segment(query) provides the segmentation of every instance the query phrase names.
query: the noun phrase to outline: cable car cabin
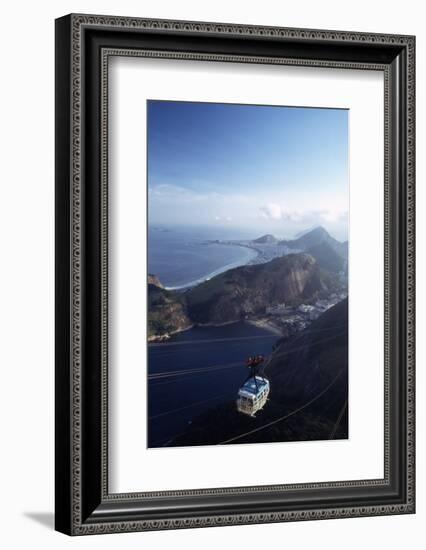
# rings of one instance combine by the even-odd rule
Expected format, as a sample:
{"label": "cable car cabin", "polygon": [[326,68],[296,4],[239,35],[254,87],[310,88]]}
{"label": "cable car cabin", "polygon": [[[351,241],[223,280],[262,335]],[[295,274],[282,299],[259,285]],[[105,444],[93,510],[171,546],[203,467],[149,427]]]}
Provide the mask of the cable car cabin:
{"label": "cable car cabin", "polygon": [[260,376],[253,376],[248,379],[238,392],[237,407],[238,411],[247,415],[254,416],[257,411],[263,408],[267,400],[270,388],[270,385],[268,380]]}

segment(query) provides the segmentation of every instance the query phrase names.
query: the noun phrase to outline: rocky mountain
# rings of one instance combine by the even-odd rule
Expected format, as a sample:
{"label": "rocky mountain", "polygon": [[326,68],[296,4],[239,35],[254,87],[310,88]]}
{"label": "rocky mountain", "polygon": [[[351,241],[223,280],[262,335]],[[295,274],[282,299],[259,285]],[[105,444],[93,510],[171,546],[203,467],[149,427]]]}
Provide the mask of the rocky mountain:
{"label": "rocky mountain", "polygon": [[187,313],[186,304],[182,294],[174,292],[168,291],[161,286],[148,282],[148,339],[150,340],[167,335],[174,332],[183,330],[190,327],[192,323]]}
{"label": "rocky mountain", "polygon": [[324,228],[319,226],[298,238],[293,240],[283,240],[279,242],[280,245],[285,246],[298,251],[306,252],[313,247],[320,245],[326,244],[339,255],[347,260],[347,251],[348,247],[347,242],[342,243],[333,238]]}
{"label": "rocky mountain", "polygon": [[313,256],[317,262],[321,269],[337,273],[346,269],[347,264],[347,260],[332,247],[326,240],[317,244],[315,244],[307,248],[305,252]]}
{"label": "rocky mountain", "polygon": [[348,251],[349,253],[348,246],[348,241],[343,241],[345,242],[338,242],[335,249],[341,256],[347,260],[348,258]]}
{"label": "rocky mountain", "polygon": [[251,241],[254,243],[261,244],[276,244],[278,241],[278,239],[269,233]]}
{"label": "rocky mountain", "polygon": [[296,239],[303,236],[304,235],[321,226],[318,225],[314,225],[310,227],[296,233],[293,239]]}
{"label": "rocky mountain", "polygon": [[188,291],[185,295],[189,317],[196,323],[203,324],[218,324],[241,320],[247,316],[261,314],[265,312],[266,307],[284,302],[288,305],[295,305],[305,302],[313,301],[321,297],[325,297],[339,288],[339,282],[334,274],[323,271],[312,256],[305,254],[290,254],[263,264],[244,266],[232,269],[213,278]]}
{"label": "rocky mountain", "polygon": [[157,276],[152,274],[148,274],[148,284],[150,284],[160,288],[164,288],[164,287],[160,280]]}
{"label": "rocky mountain", "polygon": [[267,404],[254,418],[238,413],[234,401],[229,401],[210,410],[194,419],[186,431],[175,439],[172,444],[177,446],[215,444],[222,443],[257,443],[261,442],[333,439],[346,439],[348,435],[348,304],[347,299],[342,301],[327,311],[302,332],[278,344],[273,353],[270,362],[265,369],[265,375],[269,380],[271,388]]}

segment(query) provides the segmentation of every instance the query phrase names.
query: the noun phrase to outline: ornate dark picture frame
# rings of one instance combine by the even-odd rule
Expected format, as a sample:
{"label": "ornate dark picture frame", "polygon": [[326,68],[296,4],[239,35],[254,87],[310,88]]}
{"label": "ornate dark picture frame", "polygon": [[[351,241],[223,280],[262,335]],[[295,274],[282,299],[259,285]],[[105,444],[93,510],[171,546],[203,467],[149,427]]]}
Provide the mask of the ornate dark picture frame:
{"label": "ornate dark picture frame", "polygon": [[[415,513],[414,421],[414,273],[415,37],[240,25],[85,15],[69,15],[56,20],[56,530],[73,535],[255,523]],[[107,445],[108,366],[107,345],[107,239],[108,217],[107,127],[108,117],[107,77],[109,57],[113,55],[309,66],[375,70],[384,72],[385,140],[384,147],[385,169],[385,283],[384,478],[358,481],[122,494],[110,494],[108,490]]]}

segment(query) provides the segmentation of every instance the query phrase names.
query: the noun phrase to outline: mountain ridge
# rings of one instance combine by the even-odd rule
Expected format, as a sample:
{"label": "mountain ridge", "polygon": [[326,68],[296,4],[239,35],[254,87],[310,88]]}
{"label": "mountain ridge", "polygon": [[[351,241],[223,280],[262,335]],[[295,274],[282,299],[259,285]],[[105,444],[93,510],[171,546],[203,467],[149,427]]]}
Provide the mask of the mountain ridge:
{"label": "mountain ridge", "polygon": [[307,233],[296,239],[290,240],[282,240],[277,244],[302,251],[306,251],[311,247],[326,243],[337,253],[340,255],[344,255],[344,244],[333,237],[322,226],[318,226]]}
{"label": "mountain ridge", "polygon": [[300,252],[307,252],[314,247],[318,247],[321,245],[327,244],[333,251],[346,260],[348,257],[348,241],[339,241],[330,235],[328,231],[323,226],[317,226],[313,228],[302,232],[293,239],[279,239],[271,234],[266,234],[251,241],[252,243],[259,244],[276,244],[280,246]]}
{"label": "mountain ridge", "polygon": [[309,254],[315,258],[321,268],[331,272],[340,272],[345,270],[347,263],[344,257],[340,254],[327,242],[325,241],[312,245],[305,250],[305,253]]}
{"label": "mountain ridge", "polygon": [[259,244],[275,244],[279,241],[278,240],[274,235],[270,234],[266,234],[264,235],[251,241],[251,242]]}

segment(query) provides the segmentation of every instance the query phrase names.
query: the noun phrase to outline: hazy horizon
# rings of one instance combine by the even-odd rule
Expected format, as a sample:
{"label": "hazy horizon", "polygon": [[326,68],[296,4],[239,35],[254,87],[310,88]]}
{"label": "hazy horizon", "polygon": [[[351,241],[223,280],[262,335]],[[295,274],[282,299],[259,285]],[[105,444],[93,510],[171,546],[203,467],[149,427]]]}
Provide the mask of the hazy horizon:
{"label": "hazy horizon", "polygon": [[256,236],[267,233],[288,239],[315,226],[322,226],[334,237],[342,241],[348,239],[348,111],[339,109],[259,106],[148,100],[148,213],[150,225],[223,227],[251,233]]}
{"label": "hazy horizon", "polygon": [[[169,224],[171,223],[151,223],[147,226],[152,229],[165,230],[180,230],[185,229],[192,230],[196,228],[203,230],[208,230],[213,235],[216,231],[220,239],[220,233],[227,233],[230,240],[232,238],[238,240],[244,234],[246,239],[255,239],[270,234],[279,239],[288,240],[296,239],[302,235],[321,227],[327,231],[330,236],[341,242],[348,241],[347,237],[340,237],[334,230],[329,230],[323,225],[319,225],[313,226],[300,230],[288,232],[279,231],[273,232],[253,227],[245,227],[229,225],[218,225],[179,223]],[[232,237],[233,233],[236,236]]]}

